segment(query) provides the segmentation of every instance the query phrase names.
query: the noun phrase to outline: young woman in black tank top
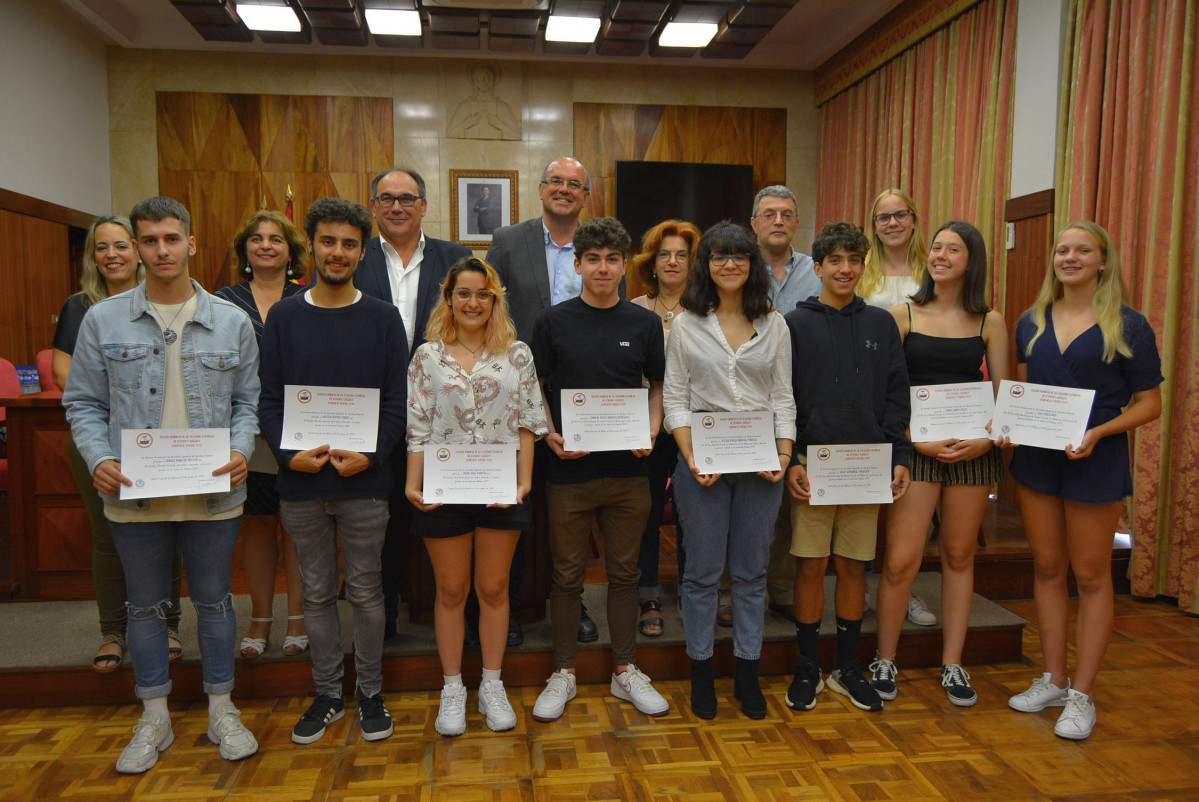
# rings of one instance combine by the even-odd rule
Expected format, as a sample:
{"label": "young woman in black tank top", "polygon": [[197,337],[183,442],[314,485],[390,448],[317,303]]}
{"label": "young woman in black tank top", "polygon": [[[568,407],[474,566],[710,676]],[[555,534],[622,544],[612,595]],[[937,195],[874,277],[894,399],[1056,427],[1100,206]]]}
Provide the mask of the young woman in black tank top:
{"label": "young woman in black tank top", "polygon": [[[942,565],[942,619],[943,623],[942,682],[953,705],[973,706],[978,698],[960,661],[969,621],[973,592],[973,562],[978,533],[992,485],[1002,479],[1000,452],[988,438],[914,443],[911,487],[888,511],[885,564],[878,592],[878,654],[871,666],[873,686],[885,700],[897,697],[895,655],[911,588],[922,558],[932,516],[939,502],[942,506],[939,542]],[[934,234],[926,273],[911,303],[897,305],[891,310],[903,338],[911,386],[982,381],[984,355],[993,385],[1008,377],[1008,334],[1002,315],[988,307],[987,261],[984,241],[975,226],[952,220]]]}

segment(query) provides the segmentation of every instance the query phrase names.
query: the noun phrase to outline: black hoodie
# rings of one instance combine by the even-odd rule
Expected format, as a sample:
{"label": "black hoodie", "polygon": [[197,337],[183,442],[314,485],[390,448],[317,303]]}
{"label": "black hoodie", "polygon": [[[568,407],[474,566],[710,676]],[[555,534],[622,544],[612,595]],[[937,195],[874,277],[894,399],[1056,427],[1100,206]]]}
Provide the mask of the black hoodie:
{"label": "black hoodie", "polygon": [[790,331],[793,359],[793,389],[797,410],[796,454],[805,454],[807,446],[891,442],[893,466],[909,466],[912,446],[905,434],[910,415],[909,384],[901,338],[893,317],[886,311],[868,305],[858,296],[840,311],[811,297],[784,317]]}

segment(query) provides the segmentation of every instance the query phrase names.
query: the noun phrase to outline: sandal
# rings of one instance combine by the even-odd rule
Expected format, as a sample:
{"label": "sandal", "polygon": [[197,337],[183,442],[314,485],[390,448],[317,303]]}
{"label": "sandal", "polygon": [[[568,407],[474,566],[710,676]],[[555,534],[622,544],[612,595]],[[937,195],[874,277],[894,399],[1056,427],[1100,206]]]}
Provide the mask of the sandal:
{"label": "sandal", "polygon": [[[300,635],[286,635],[283,646],[283,651],[285,655],[294,656],[301,654],[309,649],[309,640],[306,634]],[[301,620],[305,619],[303,615],[296,616],[288,616],[287,621]]]}
{"label": "sandal", "polygon": [[[168,648],[169,662],[174,663],[181,660],[184,652],[178,630],[172,628],[168,628]],[[171,643],[172,639],[174,642],[173,646]]]}
{"label": "sandal", "polygon": [[[664,620],[661,614],[661,607],[659,599],[646,599],[641,602],[641,615],[639,626],[641,634],[648,637],[659,637],[663,634],[664,626]],[[652,613],[655,615],[645,616]]]}
{"label": "sandal", "polygon": [[93,660],[93,670],[99,673],[110,673],[118,669],[123,663],[123,655],[126,643],[124,636],[117,634],[107,634],[103,638],[100,650],[113,643],[121,650],[116,653],[100,654],[99,650]]}
{"label": "sandal", "polygon": [[[260,638],[243,637],[240,646],[240,654],[245,659],[255,659],[259,657],[266,651],[269,635],[269,626],[268,628],[268,636]],[[273,618],[264,618],[252,617],[251,622],[268,623],[273,623]]]}

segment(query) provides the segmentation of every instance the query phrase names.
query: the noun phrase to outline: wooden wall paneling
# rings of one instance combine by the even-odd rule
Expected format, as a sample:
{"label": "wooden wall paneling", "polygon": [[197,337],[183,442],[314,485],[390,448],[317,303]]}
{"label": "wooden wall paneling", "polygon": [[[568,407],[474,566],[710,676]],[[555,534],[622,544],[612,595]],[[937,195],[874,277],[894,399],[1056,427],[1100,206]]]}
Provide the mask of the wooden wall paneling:
{"label": "wooden wall paneling", "polygon": [[[33,458],[32,470],[34,492],[40,495],[76,495],[78,491],[67,454],[69,433],[65,427],[53,430],[43,429],[32,432]],[[24,470],[28,471],[30,466],[25,466]]]}
{"label": "wooden wall paneling", "polygon": [[369,164],[365,154],[366,140],[364,133],[367,118],[362,98],[340,97],[330,97],[326,99],[327,105],[327,117],[325,122],[330,149],[328,161],[324,169],[331,172],[352,172],[356,169]]}
{"label": "wooden wall paneling", "polygon": [[70,254],[67,225],[0,208],[0,241],[6,245],[0,249],[0,283],[10,304],[10,313],[0,315],[0,356],[19,366],[36,364],[36,355],[39,350],[50,347],[55,327],[52,317],[59,312],[71,288]]}
{"label": "wooden wall paneling", "polygon": [[90,523],[86,510],[81,506],[49,506],[46,500],[40,500],[37,513],[38,549],[38,569],[42,572],[79,572],[90,576],[92,568],[92,551]]}
{"label": "wooden wall paneling", "polygon": [[385,98],[358,98],[362,104],[362,123],[361,132],[363,141],[361,155],[362,161],[360,165],[355,165],[354,169],[365,167],[370,176],[382,169],[394,165],[394,117],[391,99]]}
{"label": "wooden wall paneling", "polygon": [[327,99],[322,97],[265,95],[260,98],[263,119],[261,140],[257,144],[260,153],[262,170],[274,172],[287,171],[297,173],[322,172],[329,169],[330,143],[327,119],[329,111]]}
{"label": "wooden wall paneling", "polygon": [[6,288],[10,305],[17,308],[17,314],[9,313],[0,315],[0,356],[16,364],[23,364],[20,357],[26,350],[23,309],[25,275],[27,266],[24,262],[21,246],[21,214],[0,209],[0,242],[6,243],[6,247],[0,248],[0,285]]}
{"label": "wooden wall paneling", "polygon": [[[1037,295],[1044,278],[1049,250],[1052,246],[1053,230],[1054,189],[1010,199],[1005,204],[1005,222],[1015,226],[1015,247],[1007,251],[1006,280],[1002,288],[1003,312],[1009,333],[1010,357],[1010,375],[1016,378],[1015,328],[1021,314],[1031,306]],[[1015,483],[1009,478],[1000,485],[999,494],[1001,502],[1016,503]]]}
{"label": "wooden wall paneling", "polygon": [[26,342],[21,364],[35,365],[37,351],[51,347],[56,326],[54,320],[66,299],[75,289],[72,283],[71,256],[67,225],[26,216],[21,220],[19,244],[22,255],[22,267],[25,292],[25,313],[23,318]]}

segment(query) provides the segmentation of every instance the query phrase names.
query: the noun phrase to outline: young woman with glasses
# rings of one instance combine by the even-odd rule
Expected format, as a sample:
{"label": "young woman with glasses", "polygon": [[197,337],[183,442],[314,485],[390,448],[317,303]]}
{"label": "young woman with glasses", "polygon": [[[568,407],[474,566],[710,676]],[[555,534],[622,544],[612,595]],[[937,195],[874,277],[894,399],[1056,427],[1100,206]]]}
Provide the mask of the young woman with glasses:
{"label": "young woman with glasses", "polygon": [[[507,639],[509,611],[508,578],[512,559],[521,530],[533,527],[531,505],[523,503],[531,488],[534,441],[549,432],[530,348],[516,339],[505,293],[496,270],[480,258],[464,256],[451,267],[441,287],[441,297],[427,325],[427,341],[416,350],[409,367],[406,496],[418,511],[412,531],[425,541],[437,582],[433,623],[445,680],[435,729],[445,737],[465,733],[466,690],[461,675],[466,600],[471,586],[472,563],[479,606],[479,632],[483,671],[478,707],[492,731],[511,730],[517,722],[500,677]],[[443,444],[517,444],[517,502],[513,504],[440,504],[423,496],[424,452]]]}
{"label": "young woman with glasses", "polygon": [[[734,694],[746,716],[760,720],[768,710],[759,685],[759,662],[766,605],[766,571],[774,525],[781,502],[784,470],[790,465],[796,428],[796,412],[792,389],[791,345],[787,326],[770,302],[769,270],[751,233],[727,220],[710,228],[702,237],[682,299],[686,312],[675,318],[667,352],[664,386],[665,427],[672,433],[681,452],[673,477],[680,515],[687,533],[688,553],[681,585],[687,651],[691,661],[691,709],[699,718],[714,718],[717,706],[712,658],[719,578],[727,563],[732,585],[734,652],[737,658]],[[694,412],[767,412],[772,416],[776,446],[775,469],[749,473],[706,473],[696,460],[691,429]]]}

